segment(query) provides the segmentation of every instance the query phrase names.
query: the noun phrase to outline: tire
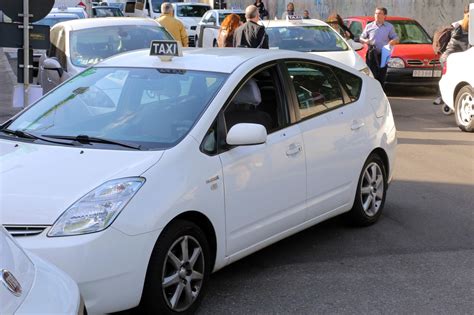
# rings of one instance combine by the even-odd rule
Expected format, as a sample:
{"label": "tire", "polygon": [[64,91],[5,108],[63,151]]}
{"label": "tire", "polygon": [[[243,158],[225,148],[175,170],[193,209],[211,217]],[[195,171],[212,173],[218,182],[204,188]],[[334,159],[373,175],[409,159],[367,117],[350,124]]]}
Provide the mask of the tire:
{"label": "tire", "polygon": [[[156,243],[151,256],[146,276],[143,296],[141,305],[143,314],[192,314],[200,304],[210,273],[210,254],[209,245],[204,233],[198,226],[191,222],[183,220],[176,220],[166,227]],[[184,245],[187,249],[187,255],[183,255]]]}
{"label": "tire", "polygon": [[453,114],[454,112],[450,107],[445,104],[442,106],[442,110],[443,114],[448,116]]}
{"label": "tire", "polygon": [[351,210],[345,215],[346,219],[351,225],[362,226],[367,226],[375,223],[379,218],[382,212],[385,202],[387,187],[387,176],[384,164],[381,158],[376,154],[372,154],[366,161],[362,169],[359,179],[353,206]]}
{"label": "tire", "polygon": [[474,132],[474,124],[473,120],[474,114],[474,89],[469,86],[465,86],[460,89],[456,96],[454,106],[454,110],[456,123],[461,130],[467,132]]}

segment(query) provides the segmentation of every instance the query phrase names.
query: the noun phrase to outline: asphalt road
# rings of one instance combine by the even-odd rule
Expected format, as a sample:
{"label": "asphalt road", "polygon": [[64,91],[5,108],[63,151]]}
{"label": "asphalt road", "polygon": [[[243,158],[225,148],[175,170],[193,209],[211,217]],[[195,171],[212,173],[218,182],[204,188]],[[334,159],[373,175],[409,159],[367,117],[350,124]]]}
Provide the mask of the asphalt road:
{"label": "asphalt road", "polygon": [[207,294],[199,310],[198,314],[474,314],[474,134],[462,133],[455,124],[453,116],[444,116],[439,106],[432,105],[433,91],[420,89],[391,91],[390,101],[395,115],[399,142],[396,168],[393,182],[389,189],[384,212],[379,222],[369,228],[349,228],[338,218],[325,222],[291,237],[237,262],[212,275]]}

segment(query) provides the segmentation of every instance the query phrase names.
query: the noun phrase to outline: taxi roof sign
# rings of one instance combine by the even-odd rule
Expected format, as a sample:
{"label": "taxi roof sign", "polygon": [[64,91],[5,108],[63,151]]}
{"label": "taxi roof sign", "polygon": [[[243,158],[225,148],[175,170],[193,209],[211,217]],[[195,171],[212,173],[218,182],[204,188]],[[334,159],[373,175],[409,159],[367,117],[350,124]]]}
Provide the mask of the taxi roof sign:
{"label": "taxi roof sign", "polygon": [[176,41],[170,40],[153,40],[151,43],[150,52],[150,56],[157,56],[163,61],[171,61],[173,57],[182,56],[181,44]]}
{"label": "taxi roof sign", "polygon": [[286,17],[288,21],[299,21],[303,20],[303,16],[297,15],[287,15]]}

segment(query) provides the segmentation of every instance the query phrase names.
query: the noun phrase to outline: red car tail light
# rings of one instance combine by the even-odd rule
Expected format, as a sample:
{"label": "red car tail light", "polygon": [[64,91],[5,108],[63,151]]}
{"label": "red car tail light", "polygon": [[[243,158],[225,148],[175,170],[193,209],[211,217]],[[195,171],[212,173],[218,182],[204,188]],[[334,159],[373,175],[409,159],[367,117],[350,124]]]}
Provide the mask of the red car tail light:
{"label": "red car tail light", "polygon": [[447,71],[447,62],[444,62],[442,70],[442,75],[445,75]]}

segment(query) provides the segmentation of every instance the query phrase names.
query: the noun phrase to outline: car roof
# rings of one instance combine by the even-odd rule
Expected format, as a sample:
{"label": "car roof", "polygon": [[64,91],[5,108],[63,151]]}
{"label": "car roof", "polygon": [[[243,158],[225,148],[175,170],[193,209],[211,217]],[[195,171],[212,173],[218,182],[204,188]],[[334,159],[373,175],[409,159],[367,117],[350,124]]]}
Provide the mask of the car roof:
{"label": "car roof", "polygon": [[291,21],[285,20],[263,20],[259,22],[260,24],[265,26],[266,27],[272,27],[293,26],[329,26],[325,22],[317,19],[304,19],[300,20],[295,20]]}
{"label": "car roof", "polygon": [[65,13],[59,12],[57,13],[50,13],[44,18],[51,18],[55,17],[60,18],[62,17],[67,18],[76,19],[80,18],[75,14],[71,13]]}
{"label": "car roof", "polygon": [[[372,16],[350,16],[343,19],[355,19],[369,21],[369,22],[374,20],[374,17]],[[414,20],[413,18],[397,16],[387,16],[386,19],[386,21],[405,20],[415,21]]]}
{"label": "car roof", "polygon": [[101,18],[94,18],[92,23],[90,19],[79,19],[62,22],[55,25],[54,27],[60,27],[67,28],[70,30],[74,30],[89,29],[103,27],[111,26],[130,25],[153,25],[160,26],[159,23],[154,20],[149,18],[131,17],[115,17],[112,19],[105,17]]}
{"label": "car roof", "polygon": [[245,11],[240,9],[211,9],[213,10],[208,10],[210,11],[219,13],[223,14],[228,13],[233,13],[238,14],[245,13]]}
{"label": "car roof", "polygon": [[70,7],[64,8],[60,7],[56,7],[51,10],[51,12],[64,12],[71,11],[69,12],[80,11],[86,11],[82,8],[76,7]]}
{"label": "car roof", "polygon": [[191,5],[201,6],[205,6],[210,7],[210,5],[205,3],[186,2],[172,2],[174,3],[170,3],[174,6]]}
{"label": "car roof", "polygon": [[[184,70],[190,70],[205,71],[225,73],[231,73],[243,63],[256,57],[262,57],[262,49],[236,48],[184,48],[182,57],[174,57],[171,62],[163,62],[156,56],[150,56],[150,49],[146,49],[138,50],[117,55],[107,59],[99,64],[98,67],[121,67],[144,68],[162,68]],[[280,56],[287,56],[289,52],[296,57],[308,56],[306,53],[291,52],[283,50],[265,50],[265,57]]]}

